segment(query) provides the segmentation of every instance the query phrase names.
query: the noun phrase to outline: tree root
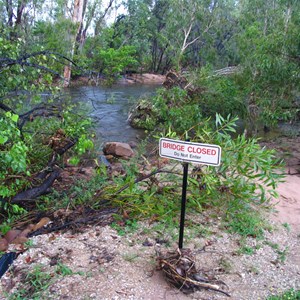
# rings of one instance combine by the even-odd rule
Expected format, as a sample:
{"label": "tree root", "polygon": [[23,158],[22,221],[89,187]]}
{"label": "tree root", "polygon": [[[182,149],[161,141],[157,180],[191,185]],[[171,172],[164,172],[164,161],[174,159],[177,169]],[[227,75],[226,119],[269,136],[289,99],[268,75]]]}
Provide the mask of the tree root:
{"label": "tree root", "polygon": [[159,254],[158,261],[158,268],[163,271],[168,281],[174,286],[178,288],[185,293],[191,293],[197,290],[205,289],[218,292],[230,297],[230,294],[220,288],[220,285],[227,286],[224,282],[217,280],[213,279],[209,279],[205,274],[200,274],[197,270],[189,249],[179,249],[175,252],[169,252],[164,255]]}

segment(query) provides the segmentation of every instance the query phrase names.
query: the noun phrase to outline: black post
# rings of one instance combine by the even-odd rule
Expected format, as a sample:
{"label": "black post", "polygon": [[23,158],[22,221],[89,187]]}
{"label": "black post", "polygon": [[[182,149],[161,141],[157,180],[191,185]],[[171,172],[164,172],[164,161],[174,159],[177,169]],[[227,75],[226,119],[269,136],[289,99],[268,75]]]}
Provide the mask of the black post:
{"label": "black post", "polygon": [[182,192],[181,211],[180,225],[179,242],[179,249],[182,249],[183,245],[184,226],[185,218],[186,197],[187,187],[188,169],[188,163],[183,163],[183,179]]}

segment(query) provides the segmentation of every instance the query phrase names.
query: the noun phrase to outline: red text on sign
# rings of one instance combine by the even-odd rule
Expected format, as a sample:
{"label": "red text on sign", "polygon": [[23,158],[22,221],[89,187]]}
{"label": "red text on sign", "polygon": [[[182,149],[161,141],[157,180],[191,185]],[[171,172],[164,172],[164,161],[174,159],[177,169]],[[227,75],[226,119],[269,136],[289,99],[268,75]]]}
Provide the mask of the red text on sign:
{"label": "red text on sign", "polygon": [[163,148],[175,150],[179,151],[183,151],[185,150],[185,146],[183,145],[175,144],[164,142],[163,143]]}
{"label": "red text on sign", "polygon": [[212,155],[212,156],[216,155],[216,150],[208,148],[204,148],[192,146],[189,146],[187,149],[188,152],[190,153],[194,153],[206,155]]}

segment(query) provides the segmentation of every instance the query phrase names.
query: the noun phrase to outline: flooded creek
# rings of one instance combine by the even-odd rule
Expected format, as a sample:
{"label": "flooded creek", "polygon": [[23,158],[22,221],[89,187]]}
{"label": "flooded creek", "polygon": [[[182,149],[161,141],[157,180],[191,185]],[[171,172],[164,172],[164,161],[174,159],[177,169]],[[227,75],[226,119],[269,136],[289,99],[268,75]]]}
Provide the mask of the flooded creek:
{"label": "flooded creek", "polygon": [[144,130],[132,128],[128,123],[127,119],[129,110],[131,109],[140,97],[147,95],[151,95],[155,94],[156,89],[162,85],[154,84],[133,84],[129,85],[119,84],[110,88],[99,86],[87,86],[75,87],[70,89],[70,94],[73,100],[80,102],[85,102],[88,106],[90,111],[89,116],[93,119],[95,126],[96,137],[100,144],[109,141],[117,141],[122,142],[137,141],[145,136]]}

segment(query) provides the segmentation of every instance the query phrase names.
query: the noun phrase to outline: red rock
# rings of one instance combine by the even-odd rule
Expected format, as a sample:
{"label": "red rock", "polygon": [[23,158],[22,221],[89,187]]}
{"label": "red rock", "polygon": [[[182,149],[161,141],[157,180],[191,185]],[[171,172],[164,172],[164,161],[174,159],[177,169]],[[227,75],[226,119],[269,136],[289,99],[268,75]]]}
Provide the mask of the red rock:
{"label": "red rock", "polygon": [[108,142],[104,147],[103,151],[105,155],[111,155],[123,158],[129,158],[134,156],[134,153],[132,149],[129,144],[125,143],[115,142]]}
{"label": "red rock", "polygon": [[24,236],[21,235],[17,237],[10,243],[13,244],[23,244],[27,242],[28,240],[28,238]]}
{"label": "red rock", "polygon": [[12,229],[13,230],[9,230],[4,236],[4,238],[8,241],[6,242],[10,243],[21,234],[21,231],[20,230],[16,230]]}
{"label": "red rock", "polygon": [[0,238],[0,251],[6,251],[8,248],[8,243],[6,239],[4,238]]}

